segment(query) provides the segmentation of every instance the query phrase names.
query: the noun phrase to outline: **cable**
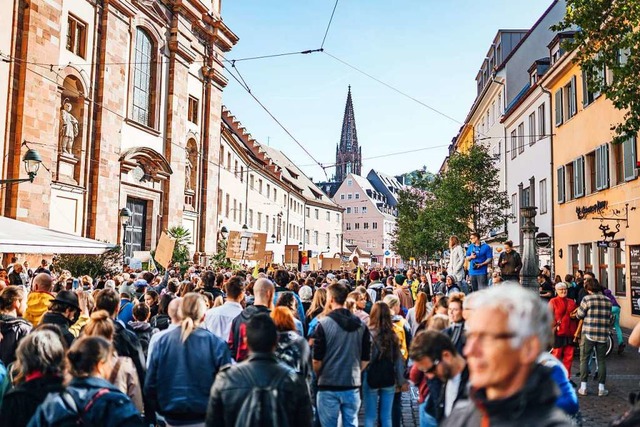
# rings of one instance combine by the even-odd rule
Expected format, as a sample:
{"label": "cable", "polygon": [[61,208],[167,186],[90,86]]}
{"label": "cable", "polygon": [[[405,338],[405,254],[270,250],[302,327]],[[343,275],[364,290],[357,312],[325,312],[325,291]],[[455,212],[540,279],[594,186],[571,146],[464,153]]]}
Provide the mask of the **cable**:
{"label": "cable", "polygon": [[263,55],[259,56],[249,57],[234,59],[224,59],[224,61],[231,62],[238,62],[256,60],[272,58],[287,56],[296,55],[304,55],[318,52],[322,52],[324,50],[321,48],[319,49],[313,49],[301,51],[290,52],[275,54]]}
{"label": "cable", "polygon": [[[232,73],[226,69],[229,73],[229,74],[240,86],[244,88],[247,92],[260,106],[278,125],[282,129],[287,133],[287,134],[317,165],[321,167],[328,181],[328,176],[326,172],[326,167],[321,164],[291,133],[269,110],[252,92],[248,86],[244,87],[240,80]],[[238,71],[237,66],[235,69],[237,73]]]}
{"label": "cable", "polygon": [[331,16],[326,29],[321,45],[321,49],[323,48],[328,34],[329,30],[331,26],[338,3],[339,0],[336,0],[332,11]]}
{"label": "cable", "polygon": [[349,63],[333,55],[325,50],[323,50],[324,53],[335,60],[364,75],[388,88],[407,98],[432,111],[439,115],[448,119],[458,124],[463,125],[464,123],[433,107],[404,92],[385,82],[360,69]]}

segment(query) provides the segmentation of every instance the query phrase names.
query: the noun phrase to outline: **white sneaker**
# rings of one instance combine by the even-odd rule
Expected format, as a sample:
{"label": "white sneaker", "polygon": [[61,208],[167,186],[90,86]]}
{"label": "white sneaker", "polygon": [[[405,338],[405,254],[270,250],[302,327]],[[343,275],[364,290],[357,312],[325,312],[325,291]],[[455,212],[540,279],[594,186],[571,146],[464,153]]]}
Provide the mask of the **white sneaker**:
{"label": "white sneaker", "polygon": [[600,397],[607,396],[609,393],[609,391],[605,389],[601,390],[598,391],[598,396]]}
{"label": "white sneaker", "polygon": [[579,388],[577,391],[578,394],[582,396],[587,396],[587,390],[585,389]]}

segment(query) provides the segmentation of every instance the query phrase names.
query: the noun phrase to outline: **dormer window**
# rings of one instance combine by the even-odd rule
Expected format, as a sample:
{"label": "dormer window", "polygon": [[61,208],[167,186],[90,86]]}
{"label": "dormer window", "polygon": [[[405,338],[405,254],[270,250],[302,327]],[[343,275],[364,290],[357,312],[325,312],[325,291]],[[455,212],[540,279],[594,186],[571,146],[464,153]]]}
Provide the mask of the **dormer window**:
{"label": "dormer window", "polygon": [[538,79],[537,69],[530,74],[530,85],[533,86],[537,83]]}

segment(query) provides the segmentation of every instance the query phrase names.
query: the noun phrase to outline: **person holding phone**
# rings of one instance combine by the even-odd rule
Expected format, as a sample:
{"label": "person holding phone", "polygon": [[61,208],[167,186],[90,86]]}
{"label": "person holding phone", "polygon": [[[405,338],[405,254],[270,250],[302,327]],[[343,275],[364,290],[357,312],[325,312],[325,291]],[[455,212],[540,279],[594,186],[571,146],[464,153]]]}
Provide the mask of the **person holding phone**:
{"label": "person holding phone", "polygon": [[472,287],[474,292],[488,287],[488,281],[487,274],[488,266],[493,262],[493,257],[492,248],[485,243],[481,242],[479,234],[473,231],[470,235],[470,239],[471,243],[468,248],[466,254],[466,260],[469,261],[469,274]]}

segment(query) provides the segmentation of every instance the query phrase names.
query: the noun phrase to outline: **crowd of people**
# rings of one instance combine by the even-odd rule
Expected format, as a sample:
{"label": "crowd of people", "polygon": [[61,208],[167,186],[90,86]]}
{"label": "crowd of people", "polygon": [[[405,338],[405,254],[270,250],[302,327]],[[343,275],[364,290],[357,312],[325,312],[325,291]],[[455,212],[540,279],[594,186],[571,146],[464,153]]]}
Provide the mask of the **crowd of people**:
{"label": "crowd of people", "polygon": [[[579,421],[578,395],[586,395],[590,369],[597,371],[598,396],[606,396],[606,366],[603,343],[616,316],[616,299],[601,288],[592,273],[578,273],[552,285],[550,269],[544,268],[539,276],[539,294],[516,284],[522,261],[508,241],[498,261],[499,269],[489,271],[493,258],[491,250],[475,233],[466,252],[457,237],[451,236],[448,268],[426,270],[358,267],[353,271],[300,272],[283,268],[225,270],[191,265],[185,272],[176,267],[161,275],[145,271],[127,271],[113,277],[74,277],[44,263],[35,272],[14,261],[0,280],[0,426],[90,425],[95,426],[238,426],[242,425],[315,426],[357,426],[362,407],[365,426],[400,427],[403,394],[412,382],[418,389],[420,426],[567,426]],[[580,385],[573,388],[570,376],[576,340],[580,347]],[[618,352],[625,349],[620,333]]]}

